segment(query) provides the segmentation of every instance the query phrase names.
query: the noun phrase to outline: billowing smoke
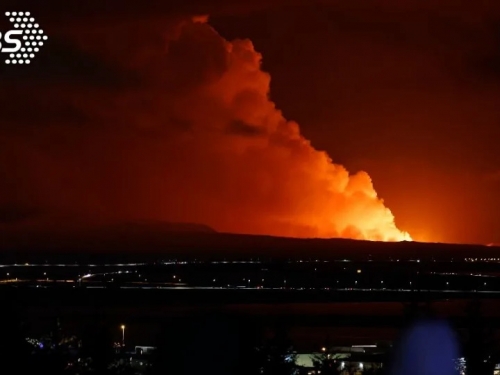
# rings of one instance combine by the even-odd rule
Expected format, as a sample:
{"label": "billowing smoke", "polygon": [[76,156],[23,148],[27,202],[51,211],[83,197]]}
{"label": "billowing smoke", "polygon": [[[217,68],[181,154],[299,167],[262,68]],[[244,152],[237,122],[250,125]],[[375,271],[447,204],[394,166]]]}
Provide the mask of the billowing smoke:
{"label": "billowing smoke", "polygon": [[146,219],[205,223],[219,231],[301,237],[338,237],[389,241],[410,240],[410,236],[396,227],[392,213],[379,198],[367,173],[361,172],[352,175],[341,165],[334,164],[326,153],[317,150],[300,134],[299,125],[286,119],[269,98],[270,75],[261,70],[261,57],[249,40],[226,41],[202,18],[177,23],[166,33],[149,25],[146,38],[137,31],[117,31],[115,37],[97,27],[75,36],[72,42],[99,62],[94,75],[90,79],[70,84],[65,80],[53,83],[33,97],[31,111],[37,113],[21,131],[11,123],[2,124],[1,135],[7,146],[0,155],[5,175],[12,177],[0,182],[0,207],[16,207],[35,212],[114,220],[141,220]]}

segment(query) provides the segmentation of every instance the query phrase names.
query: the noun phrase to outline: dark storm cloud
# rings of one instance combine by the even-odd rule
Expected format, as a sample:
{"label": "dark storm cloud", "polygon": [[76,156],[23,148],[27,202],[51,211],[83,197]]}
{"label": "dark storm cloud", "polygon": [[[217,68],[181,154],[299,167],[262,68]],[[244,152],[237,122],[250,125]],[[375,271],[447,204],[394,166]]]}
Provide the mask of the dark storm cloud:
{"label": "dark storm cloud", "polygon": [[2,83],[0,90],[0,97],[3,103],[2,118],[0,128],[11,129],[15,132],[20,131],[27,127],[34,127],[54,125],[75,126],[91,125],[91,115],[82,104],[82,96],[85,101],[99,100],[96,93],[110,92],[132,88],[140,81],[133,71],[124,69],[119,65],[114,65],[101,59],[97,56],[83,50],[73,42],[56,35],[51,35],[50,39],[29,66],[0,65],[0,79]]}
{"label": "dark storm cloud", "polygon": [[27,70],[24,66],[10,66],[2,64],[0,68],[0,75],[3,85],[7,85],[14,82],[18,85],[28,84],[33,85],[37,84],[42,85],[69,85],[76,84],[80,86],[91,85],[104,88],[115,88],[126,85],[130,85],[132,82],[131,72],[125,72],[121,71],[119,66],[111,66],[97,57],[83,51],[70,41],[62,39],[54,34],[38,54]]}

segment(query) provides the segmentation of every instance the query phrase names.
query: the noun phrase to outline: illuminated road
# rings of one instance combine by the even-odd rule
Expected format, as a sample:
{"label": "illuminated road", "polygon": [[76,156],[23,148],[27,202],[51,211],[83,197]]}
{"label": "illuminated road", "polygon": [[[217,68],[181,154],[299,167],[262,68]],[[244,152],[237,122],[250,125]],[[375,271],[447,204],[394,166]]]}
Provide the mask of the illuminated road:
{"label": "illuminated road", "polygon": [[[496,295],[500,293],[500,274],[497,268],[498,258],[473,259],[468,257],[460,262],[428,263],[422,264],[419,259],[406,261],[394,260],[386,262],[356,262],[346,259],[332,261],[316,260],[299,260],[276,263],[257,260],[229,261],[181,261],[177,260],[159,261],[152,263],[94,263],[88,264],[66,263],[49,264],[31,263],[1,264],[4,273],[0,285],[31,288],[52,288],[63,287],[88,289],[175,290],[238,290],[315,292],[368,293],[382,294],[386,293],[428,293],[448,295],[457,294],[469,295],[473,293]],[[478,263],[491,265],[476,267]],[[432,270],[429,265],[436,265]]]}

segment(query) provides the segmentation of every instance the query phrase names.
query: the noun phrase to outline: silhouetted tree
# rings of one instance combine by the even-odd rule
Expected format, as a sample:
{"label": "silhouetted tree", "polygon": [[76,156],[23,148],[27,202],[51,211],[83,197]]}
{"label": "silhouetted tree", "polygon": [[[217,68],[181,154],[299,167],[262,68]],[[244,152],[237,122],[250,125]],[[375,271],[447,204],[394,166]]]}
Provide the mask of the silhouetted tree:
{"label": "silhouetted tree", "polygon": [[30,360],[33,346],[26,341],[27,334],[24,329],[20,316],[20,312],[11,296],[6,293],[2,299],[2,309],[0,309],[0,353],[1,373],[7,375],[15,375],[23,373],[31,373],[34,369]]}
{"label": "silhouetted tree", "polygon": [[60,344],[63,337],[62,329],[60,320],[61,319],[57,318],[54,321],[54,323],[51,334],[51,340],[55,347],[59,347]]}
{"label": "silhouetted tree", "polygon": [[263,336],[262,326],[255,321],[248,317],[247,318],[239,320],[239,354],[237,368],[235,374],[242,375],[254,375],[261,374],[261,368],[259,360],[261,354],[259,351]]}
{"label": "silhouetted tree", "polygon": [[335,374],[339,374],[339,365],[334,357],[334,353],[331,352],[330,347],[331,349],[331,344],[329,336],[327,336],[321,349],[321,352],[314,355],[312,360],[316,372],[321,371],[321,373],[326,375]]}
{"label": "silhouetted tree", "polygon": [[264,344],[261,350],[261,360],[262,362],[261,373],[265,375],[288,375],[297,373],[296,359],[296,355],[294,352],[292,342],[288,335],[286,328],[282,325],[278,325],[275,329],[274,336]]}
{"label": "silhouetted tree", "polygon": [[55,319],[52,331],[50,335],[50,340],[47,346],[40,350],[38,352],[34,359],[37,368],[42,369],[48,373],[56,375],[63,373],[66,367],[68,358],[60,344],[62,337],[62,332],[59,318]]}
{"label": "silhouetted tree", "polygon": [[92,358],[92,367],[96,374],[99,375],[108,373],[108,367],[114,358],[113,339],[112,330],[113,326],[102,319],[98,319],[88,325],[88,326],[82,339],[82,356]]}
{"label": "silhouetted tree", "polygon": [[340,373],[339,368],[339,364],[332,353],[327,350],[327,351],[314,355],[313,359],[313,363],[316,373],[320,370],[322,375],[335,375]]}
{"label": "silhouetted tree", "polygon": [[39,350],[31,356],[30,360],[36,369],[55,375],[59,375],[63,373],[66,367],[67,362],[65,357],[63,353],[57,348],[48,348]]}
{"label": "silhouetted tree", "polygon": [[153,357],[150,373],[155,374],[198,375],[202,373],[213,373],[230,375],[244,373],[245,365],[241,366],[247,354],[251,358],[251,354],[245,353],[246,347],[241,340],[241,335],[244,330],[238,320],[230,316],[218,316],[210,314],[178,318],[163,328],[156,342],[157,350]]}

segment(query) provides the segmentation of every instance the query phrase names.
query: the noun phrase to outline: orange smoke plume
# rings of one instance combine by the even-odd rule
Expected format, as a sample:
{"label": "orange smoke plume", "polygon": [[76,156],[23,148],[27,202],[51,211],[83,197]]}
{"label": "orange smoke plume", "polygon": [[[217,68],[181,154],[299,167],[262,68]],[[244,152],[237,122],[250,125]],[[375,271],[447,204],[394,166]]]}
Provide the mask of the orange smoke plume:
{"label": "orange smoke plume", "polygon": [[[80,216],[111,217],[122,220],[147,219],[204,223],[219,231],[299,237],[342,237],[355,239],[389,241],[411,240],[409,234],[398,229],[391,212],[378,197],[368,173],[361,172],[351,175],[343,166],[335,164],[325,152],[318,151],[301,135],[298,124],[286,120],[269,97],[270,75],[261,70],[261,57],[249,40],[226,41],[207,23],[205,17],[197,17],[191,21],[176,23],[165,39],[141,35],[137,26],[128,34],[116,28],[90,30],[78,35],[95,40],[74,40],[80,47],[110,65],[115,64],[124,72],[133,73],[130,85],[118,90],[103,90],[100,86],[70,91],[66,82],[55,89],[54,104],[67,100],[90,125],[70,126],[49,121],[50,125],[37,132],[37,139],[11,137],[5,160],[18,160],[17,169],[23,171],[22,185],[0,187],[0,200],[8,196],[33,198],[26,205],[44,212],[70,212]],[[35,106],[41,98],[50,103],[49,95],[44,94],[32,100]],[[151,25],[147,25],[147,32],[159,32]],[[155,45],[147,45],[146,41],[155,41]],[[43,102],[43,109],[52,104]]]}
{"label": "orange smoke plume", "polygon": [[[228,173],[227,183],[235,188],[228,197],[235,196],[234,207],[244,206],[247,199],[251,204],[247,211],[255,211],[244,216],[254,217],[254,222],[247,222],[249,231],[275,235],[306,237],[341,237],[366,240],[395,241],[411,240],[410,235],[396,228],[393,215],[378,197],[368,174],[362,171],[350,176],[345,167],[333,163],[326,153],[316,150],[300,133],[299,126],[295,122],[287,121],[269,98],[270,75],[261,70],[261,55],[257,53],[249,40],[236,40],[232,42],[224,41],[227,65],[225,71],[205,88],[203,94],[212,99],[231,114],[229,121],[214,123],[215,131],[228,138],[217,146],[227,157]],[[220,228],[230,230],[232,224],[228,223]]]}

